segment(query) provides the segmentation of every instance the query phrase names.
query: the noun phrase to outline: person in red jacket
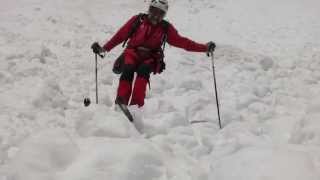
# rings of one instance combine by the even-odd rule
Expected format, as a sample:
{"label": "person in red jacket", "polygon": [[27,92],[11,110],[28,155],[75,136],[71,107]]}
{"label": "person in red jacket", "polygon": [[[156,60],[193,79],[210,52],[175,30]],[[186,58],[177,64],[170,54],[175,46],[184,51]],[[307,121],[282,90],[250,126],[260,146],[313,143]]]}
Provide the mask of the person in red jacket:
{"label": "person in red jacket", "polygon": [[[199,52],[209,52],[213,51],[215,47],[215,43],[211,42],[205,44],[197,43],[185,37],[181,36],[172,24],[169,23],[166,31],[161,24],[161,23],[168,10],[168,4],[167,0],[152,0],[150,4],[148,13],[145,17],[140,19],[140,24],[136,31],[130,38],[123,53],[123,57],[124,59],[122,73],[120,77],[116,100],[115,101],[116,104],[134,105],[143,106],[146,93],[146,89],[150,76],[151,72],[160,73],[164,68],[164,64],[162,60],[163,56],[161,49],[165,32],[167,37],[166,41],[171,45],[188,51]],[[105,44],[101,47],[98,45],[92,49],[98,53],[107,51],[108,52],[121,43],[127,40],[133,25],[138,17],[137,15],[131,18],[127,23],[123,25],[113,37]],[[133,82],[135,71],[137,75],[135,82]],[[129,102],[130,96],[131,98],[131,102]]]}

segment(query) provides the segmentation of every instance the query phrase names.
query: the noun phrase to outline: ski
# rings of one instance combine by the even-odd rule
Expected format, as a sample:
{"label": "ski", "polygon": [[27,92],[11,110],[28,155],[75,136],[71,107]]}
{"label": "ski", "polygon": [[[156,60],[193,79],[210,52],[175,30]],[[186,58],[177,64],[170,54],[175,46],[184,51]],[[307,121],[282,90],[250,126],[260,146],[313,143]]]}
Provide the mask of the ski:
{"label": "ski", "polygon": [[121,110],[131,123],[132,122],[134,121],[134,120],[132,115],[125,104],[117,103],[118,107],[119,106]]}

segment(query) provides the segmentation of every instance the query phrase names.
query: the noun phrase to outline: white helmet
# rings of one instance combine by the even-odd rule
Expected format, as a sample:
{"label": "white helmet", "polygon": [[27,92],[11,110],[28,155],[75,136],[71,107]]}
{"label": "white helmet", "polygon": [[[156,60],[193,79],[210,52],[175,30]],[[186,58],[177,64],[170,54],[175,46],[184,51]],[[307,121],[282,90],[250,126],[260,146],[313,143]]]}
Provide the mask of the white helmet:
{"label": "white helmet", "polygon": [[167,0],[151,0],[150,7],[154,7],[160,9],[166,13],[167,13],[169,7],[168,2]]}

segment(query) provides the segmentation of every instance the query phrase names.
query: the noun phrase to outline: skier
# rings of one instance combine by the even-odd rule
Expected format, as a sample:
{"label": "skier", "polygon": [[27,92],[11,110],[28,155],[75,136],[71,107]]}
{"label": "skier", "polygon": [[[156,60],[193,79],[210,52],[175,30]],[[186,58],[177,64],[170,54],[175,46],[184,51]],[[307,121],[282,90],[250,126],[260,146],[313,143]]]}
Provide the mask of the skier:
{"label": "skier", "polygon": [[[180,35],[177,31],[174,26],[163,19],[168,11],[168,0],[151,0],[147,14],[134,15],[127,23],[123,25],[113,37],[105,44],[101,47],[98,43],[94,43],[92,46],[93,51],[98,54],[111,51],[115,47],[121,43],[128,41],[127,45],[122,55],[116,60],[114,69],[119,68],[121,74],[118,87],[115,103],[119,105],[137,105],[141,108],[144,104],[145,95],[151,72],[155,74],[160,73],[165,69],[165,64],[163,60],[163,50],[161,47],[162,45],[164,49],[164,43],[167,42],[171,45],[188,51],[199,52],[206,52],[208,53],[214,51],[216,45],[211,41],[205,44],[197,43],[187,38]],[[137,75],[135,82],[133,82],[135,71]],[[130,96],[131,98],[131,102],[129,102]]]}

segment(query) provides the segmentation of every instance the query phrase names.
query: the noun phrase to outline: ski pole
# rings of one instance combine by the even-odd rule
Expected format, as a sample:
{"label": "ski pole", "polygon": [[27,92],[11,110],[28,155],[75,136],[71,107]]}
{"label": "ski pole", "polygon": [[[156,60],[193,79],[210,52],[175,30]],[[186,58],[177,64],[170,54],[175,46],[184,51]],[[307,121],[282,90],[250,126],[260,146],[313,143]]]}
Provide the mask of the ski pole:
{"label": "ski pole", "polygon": [[214,83],[215,92],[216,102],[218,115],[219,125],[220,129],[222,129],[221,121],[220,116],[220,111],[219,102],[217,89],[216,78],[215,72],[214,59],[214,54],[212,50],[210,53],[211,54],[212,66],[213,73]]}
{"label": "ski pole", "polygon": [[97,73],[98,75],[97,61],[97,54],[95,54],[95,74],[96,88],[96,104],[98,104],[98,80],[97,75],[98,77]]}
{"label": "ski pole", "polygon": [[[97,63],[97,54],[95,54],[95,74],[96,90],[96,104],[98,104],[98,80],[97,76],[98,72]],[[91,101],[89,97],[85,97],[84,100],[84,106],[86,107],[90,105],[91,103]]]}
{"label": "ski pole", "polygon": [[[95,74],[96,90],[96,104],[98,104],[98,76],[97,78],[98,74],[98,67],[97,63],[98,63],[97,57],[98,55],[102,58],[106,57],[105,56],[105,52],[104,51],[102,55],[102,49],[98,43],[96,42],[92,44],[91,48],[95,54]],[[89,97],[85,97],[84,100],[84,105],[85,107],[89,106],[91,102]],[[97,49],[98,47],[98,51]]]}

